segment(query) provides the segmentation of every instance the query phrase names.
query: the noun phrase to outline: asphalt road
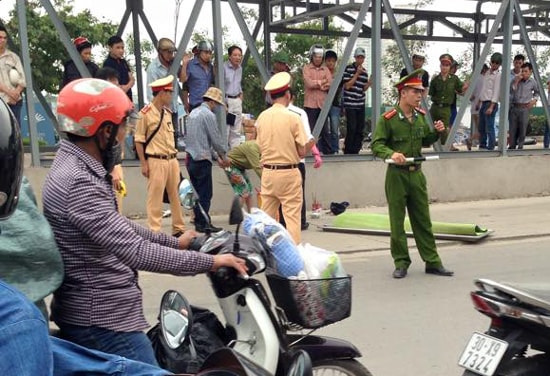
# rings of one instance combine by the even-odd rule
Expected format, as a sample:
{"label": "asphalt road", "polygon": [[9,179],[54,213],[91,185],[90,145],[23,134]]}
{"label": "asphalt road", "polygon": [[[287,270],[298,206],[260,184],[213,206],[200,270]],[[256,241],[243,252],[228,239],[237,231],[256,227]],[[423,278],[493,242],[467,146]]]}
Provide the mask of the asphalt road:
{"label": "asphalt road", "polygon": [[[353,294],[352,317],[322,329],[317,333],[347,339],[356,345],[363,354],[361,361],[375,376],[419,375],[423,376],[462,375],[462,369],[455,364],[474,330],[483,331],[488,327],[489,320],[473,309],[469,296],[473,280],[480,277],[498,280],[519,282],[548,280],[548,249],[550,245],[550,238],[539,238],[532,240],[514,241],[444,247],[439,250],[445,265],[456,272],[455,277],[450,278],[425,275],[422,263],[416,251],[412,251],[413,263],[406,278],[402,280],[391,279],[392,265],[391,258],[388,251],[369,252],[342,256],[346,271],[353,276]],[[142,272],[140,279],[144,295],[146,315],[150,323],[155,322],[162,293],[168,289],[176,289],[188,297],[192,303],[203,306],[220,313],[208,280],[203,276],[181,278]]]}

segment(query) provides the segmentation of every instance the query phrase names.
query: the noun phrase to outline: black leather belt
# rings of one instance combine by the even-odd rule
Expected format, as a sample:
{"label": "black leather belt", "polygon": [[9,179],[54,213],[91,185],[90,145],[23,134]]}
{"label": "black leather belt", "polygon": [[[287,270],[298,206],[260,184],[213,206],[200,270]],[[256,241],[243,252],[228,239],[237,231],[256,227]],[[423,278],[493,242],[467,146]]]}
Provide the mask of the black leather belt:
{"label": "black leather belt", "polygon": [[264,164],[263,167],[267,169],[274,170],[282,170],[298,168],[298,164],[280,165],[272,165]]}
{"label": "black leather belt", "polygon": [[226,95],[228,98],[235,99],[240,97],[240,94],[236,95]]}
{"label": "black leather belt", "polygon": [[412,164],[404,165],[392,164],[393,167],[398,169],[406,171],[413,172],[421,170],[421,164]]}
{"label": "black leather belt", "polygon": [[437,107],[450,107],[451,105],[452,104],[438,103],[433,102],[431,103]]}
{"label": "black leather belt", "polygon": [[173,153],[175,154],[165,155],[147,154],[146,153],[147,158],[152,158],[164,160],[169,160],[173,159],[177,157],[177,153]]}
{"label": "black leather belt", "polygon": [[527,108],[529,107],[530,103],[513,103],[513,107],[522,108]]}

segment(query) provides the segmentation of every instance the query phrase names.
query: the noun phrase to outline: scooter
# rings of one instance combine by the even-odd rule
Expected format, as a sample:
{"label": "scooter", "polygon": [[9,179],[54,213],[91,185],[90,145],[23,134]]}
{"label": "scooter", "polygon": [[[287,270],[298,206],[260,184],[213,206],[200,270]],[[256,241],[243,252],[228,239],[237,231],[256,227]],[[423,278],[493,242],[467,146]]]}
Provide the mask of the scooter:
{"label": "scooter", "polygon": [[[312,335],[314,331],[323,326],[336,322],[349,316],[351,308],[351,277],[328,280],[295,280],[287,279],[271,274],[266,274],[270,289],[276,302],[274,307],[263,285],[259,280],[250,277],[265,272],[270,263],[270,247],[264,242],[239,233],[239,228],[244,219],[238,197],[234,198],[230,213],[229,224],[238,226],[234,234],[227,231],[222,231],[199,238],[190,248],[213,255],[231,253],[245,260],[248,268],[248,276],[241,276],[233,269],[223,268],[207,274],[222,310],[230,340],[227,346],[251,361],[259,365],[273,375],[285,375],[292,361],[292,357],[297,351],[304,350],[311,359],[314,372],[330,372],[354,376],[371,376],[370,372],[355,359],[362,355],[353,344],[341,339]],[[325,310],[320,320],[321,303],[313,298],[313,291],[319,289],[332,296],[332,310]],[[303,310],[296,309],[299,304],[308,304],[311,320],[303,316]]]}
{"label": "scooter", "polygon": [[[178,354],[178,350],[186,345],[194,352],[193,343],[190,337],[191,330],[193,326],[193,312],[192,308],[186,299],[176,291],[170,290],[165,293],[161,301],[161,306],[159,315],[160,323],[160,331],[159,340],[162,344],[165,351],[174,351],[171,355]],[[223,347],[211,353],[201,365],[201,366],[192,372],[178,375],[213,376],[272,376],[269,372],[232,349],[228,347]],[[284,376],[312,376],[312,365],[311,360],[305,351],[301,350],[294,353],[291,361]],[[169,356],[171,354],[163,354]]]}
{"label": "scooter", "polygon": [[505,376],[545,376],[550,375],[550,284],[520,284],[500,283],[486,279],[479,279],[474,282],[478,290],[470,292],[474,308],[491,319],[490,328],[484,333],[474,332],[460,358],[458,364],[467,370],[462,375]]}

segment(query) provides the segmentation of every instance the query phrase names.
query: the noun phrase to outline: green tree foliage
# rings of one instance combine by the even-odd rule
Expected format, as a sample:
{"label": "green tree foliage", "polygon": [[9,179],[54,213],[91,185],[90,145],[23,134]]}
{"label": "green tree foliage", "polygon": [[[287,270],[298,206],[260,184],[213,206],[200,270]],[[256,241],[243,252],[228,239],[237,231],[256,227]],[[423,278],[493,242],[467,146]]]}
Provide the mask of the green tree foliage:
{"label": "green tree foliage", "polygon": [[[29,41],[29,50],[34,81],[40,89],[50,93],[57,93],[62,76],[63,62],[70,58],[58,35],[57,31],[45,10],[37,0],[28,0],[26,4],[26,11]],[[108,38],[116,33],[116,25],[110,22],[101,21],[92,15],[90,11],[86,9],[79,13],[75,14],[72,0],[54,0],[53,5],[71,37],[86,36],[94,46],[104,44]],[[19,41],[17,12],[15,7],[9,14],[11,19],[4,22],[12,39],[18,45]],[[102,62],[95,58],[95,62],[100,66]]]}

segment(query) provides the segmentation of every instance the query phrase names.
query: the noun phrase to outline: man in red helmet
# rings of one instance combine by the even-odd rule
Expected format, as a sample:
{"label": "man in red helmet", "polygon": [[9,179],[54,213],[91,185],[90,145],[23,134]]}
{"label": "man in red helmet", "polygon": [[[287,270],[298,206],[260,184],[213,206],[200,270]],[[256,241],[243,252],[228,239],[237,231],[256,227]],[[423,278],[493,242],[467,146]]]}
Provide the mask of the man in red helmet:
{"label": "man in red helmet", "polygon": [[61,143],[43,188],[44,214],[52,227],[65,267],[64,281],[55,293],[51,305],[51,317],[58,327],[63,338],[89,348],[119,355],[153,365],[157,365],[151,343],[143,331],[149,326],[144,316],[141,290],[138,284],[138,270],[179,275],[192,275],[217,269],[222,266],[234,267],[240,273],[246,273],[245,261],[229,254],[213,256],[191,251],[182,252],[178,249],[186,249],[195,233],[191,230],[178,238],[161,233],[155,233],[129,220],[118,213],[109,173],[116,162],[114,156],[121,154],[116,150],[125,136],[127,118],[132,108],[132,103],[120,88],[104,80],[92,79],[80,79],[70,83],[60,92],[57,105],[60,129],[68,135]]}

